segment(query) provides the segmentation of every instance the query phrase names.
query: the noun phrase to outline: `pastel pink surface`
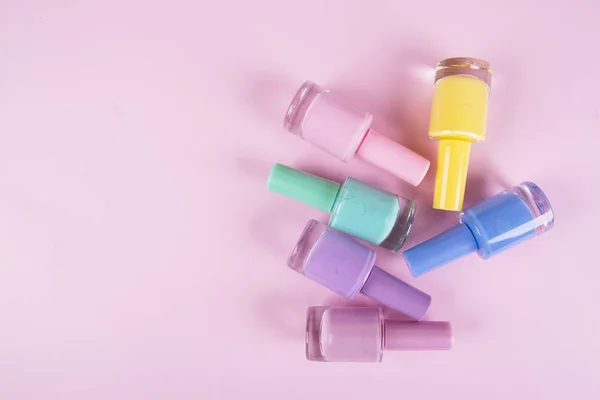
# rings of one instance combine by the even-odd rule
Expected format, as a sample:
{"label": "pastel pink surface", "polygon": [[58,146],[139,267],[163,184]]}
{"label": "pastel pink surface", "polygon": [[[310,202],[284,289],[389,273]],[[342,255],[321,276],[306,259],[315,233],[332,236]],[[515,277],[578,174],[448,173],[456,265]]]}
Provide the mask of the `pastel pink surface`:
{"label": "pastel pink surface", "polygon": [[[393,1],[346,0],[287,2],[273,0],[239,1],[33,1],[0,4],[0,218],[0,399],[129,399],[400,399],[596,399],[600,397],[600,308],[597,239],[600,170],[596,162],[600,139],[600,76],[593,71],[600,61],[598,47],[600,2],[588,0],[569,2]],[[485,262],[474,255],[414,280],[398,255],[378,251],[378,265],[433,296],[429,319],[453,322],[454,348],[446,352],[386,352],[382,364],[310,363],[304,360],[304,318],[307,306],[348,304],[285,266],[286,259],[308,218],[319,217],[314,210],[264,189],[270,166],[277,160],[340,181],[349,175],[417,200],[419,209],[407,248],[456,223],[457,215],[430,209],[435,165],[416,189],[359,160],[344,164],[285,131],[281,124],[289,102],[302,82],[308,78],[347,97],[375,115],[373,128],[435,162],[436,143],[426,137],[434,63],[447,56],[478,56],[491,62],[494,70],[487,141],[473,149],[465,202],[467,206],[510,185],[531,179],[548,194],[557,217],[554,230]]]}

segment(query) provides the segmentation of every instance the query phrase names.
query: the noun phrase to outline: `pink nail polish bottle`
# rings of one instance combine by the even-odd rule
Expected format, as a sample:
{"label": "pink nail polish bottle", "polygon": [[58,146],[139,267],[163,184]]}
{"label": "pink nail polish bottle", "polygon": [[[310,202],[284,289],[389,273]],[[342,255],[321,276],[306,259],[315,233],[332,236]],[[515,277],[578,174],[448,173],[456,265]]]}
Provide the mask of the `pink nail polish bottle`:
{"label": "pink nail polish bottle", "polygon": [[430,162],[421,156],[387,137],[382,135],[371,128],[372,117],[370,113],[359,112],[344,104],[342,100],[330,91],[323,89],[313,82],[306,81],[296,94],[287,111],[284,123],[287,130],[345,162],[356,156],[382,169],[415,186],[421,182],[429,168]]}
{"label": "pink nail polish bottle", "polygon": [[449,322],[430,321],[418,322],[384,319],[382,309],[377,307],[333,307],[319,306],[309,308],[307,312],[306,335],[306,358],[311,361],[340,362],[381,362],[384,350],[447,350],[451,349],[453,342],[452,330]]}

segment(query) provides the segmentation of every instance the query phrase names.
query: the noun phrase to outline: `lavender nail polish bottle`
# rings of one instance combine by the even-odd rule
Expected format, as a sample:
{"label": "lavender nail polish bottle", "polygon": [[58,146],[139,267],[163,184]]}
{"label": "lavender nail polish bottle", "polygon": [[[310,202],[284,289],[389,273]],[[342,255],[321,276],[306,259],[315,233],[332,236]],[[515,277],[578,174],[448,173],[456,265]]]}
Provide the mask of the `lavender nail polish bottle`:
{"label": "lavender nail polish bottle", "polygon": [[431,296],[406,283],[381,269],[375,265],[375,252],[346,235],[315,220],[310,220],[305,228],[288,261],[288,267],[325,286],[346,298],[351,299],[361,293],[378,301],[383,304],[416,320],[423,319],[431,304]]}

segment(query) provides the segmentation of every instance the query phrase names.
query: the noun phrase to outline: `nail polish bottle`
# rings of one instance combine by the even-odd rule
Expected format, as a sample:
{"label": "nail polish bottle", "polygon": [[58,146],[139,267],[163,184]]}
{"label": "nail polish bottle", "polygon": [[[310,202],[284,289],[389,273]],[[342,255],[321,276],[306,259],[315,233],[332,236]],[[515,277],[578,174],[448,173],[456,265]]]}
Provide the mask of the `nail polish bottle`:
{"label": "nail polish bottle", "polygon": [[524,182],[478,203],[460,213],[460,224],[416,246],[405,251],[403,255],[413,276],[418,276],[468,254],[477,252],[484,260],[500,252],[547,231],[554,226],[554,214],[548,199],[538,186],[530,182]]}
{"label": "nail polish bottle", "polygon": [[484,141],[485,137],[489,94],[491,82],[491,68],[488,62],[473,58],[460,57],[443,60],[437,66],[430,119],[429,134],[431,138],[439,140],[438,147],[438,156],[434,194],[433,208],[459,212],[462,208],[470,153],[471,143]]}
{"label": "nail polish bottle", "polygon": [[382,309],[378,307],[332,307],[318,306],[307,309],[306,334],[306,358],[311,361],[340,362],[381,362],[384,350],[448,350],[452,348],[453,340],[451,324],[447,322],[437,322],[427,321],[423,322],[405,321],[384,318]]}
{"label": "nail polish bottle", "polygon": [[429,167],[430,162],[424,158],[396,142],[382,135],[371,128],[372,115],[355,110],[345,104],[342,99],[328,90],[324,90],[315,83],[307,81],[300,88],[291,103],[287,111],[284,123],[287,130],[345,162],[356,156],[391,173],[403,180],[415,186],[421,182]]}
{"label": "nail polish bottle", "polygon": [[329,226],[350,235],[393,251],[398,251],[404,242],[413,224],[416,206],[413,201],[367,184],[349,176],[342,185],[280,164],[275,164],[272,169],[267,182],[267,188],[271,190],[309,205],[330,214]]}
{"label": "nail polish bottle", "polygon": [[352,299],[361,293],[383,304],[416,320],[422,320],[431,305],[431,296],[411,286],[374,265],[375,261],[375,252],[369,248],[357,242],[348,236],[317,221],[311,219],[305,228],[288,261],[288,266],[292,269],[315,281],[348,299]]}

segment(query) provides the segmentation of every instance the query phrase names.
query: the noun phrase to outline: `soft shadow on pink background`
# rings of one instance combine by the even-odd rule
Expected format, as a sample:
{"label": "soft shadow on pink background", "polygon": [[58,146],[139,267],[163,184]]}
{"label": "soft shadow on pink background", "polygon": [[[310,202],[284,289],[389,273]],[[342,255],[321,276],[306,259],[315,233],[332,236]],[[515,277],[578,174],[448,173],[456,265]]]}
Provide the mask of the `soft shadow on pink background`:
{"label": "soft shadow on pink background", "polygon": [[[600,397],[600,306],[596,232],[600,222],[598,207],[600,172],[596,161],[600,140],[598,1],[486,2],[340,1],[104,1],[3,1],[0,6],[0,317],[0,399],[8,399],[325,399],[552,399]],[[339,181],[350,175],[416,200],[419,208],[410,246],[454,224],[457,215],[431,210],[433,168],[417,189],[358,161],[344,165],[282,130],[286,106],[299,85],[308,78],[342,93],[352,102],[375,113],[375,127],[434,161],[436,144],[426,137],[434,64],[448,56],[474,56],[490,60],[494,69],[488,140],[473,147],[466,202],[470,205],[523,179],[538,183],[551,199],[557,216],[555,230],[485,262],[474,255],[418,279],[412,279],[400,256],[378,250],[379,265],[434,296],[430,319],[451,320],[455,329],[455,348],[449,352],[386,353],[382,364],[323,364],[304,361],[304,319],[307,306],[329,304],[370,304],[365,298],[349,303],[288,269],[285,261],[307,220],[327,216],[266,190],[265,181],[272,163],[283,162]]]}

